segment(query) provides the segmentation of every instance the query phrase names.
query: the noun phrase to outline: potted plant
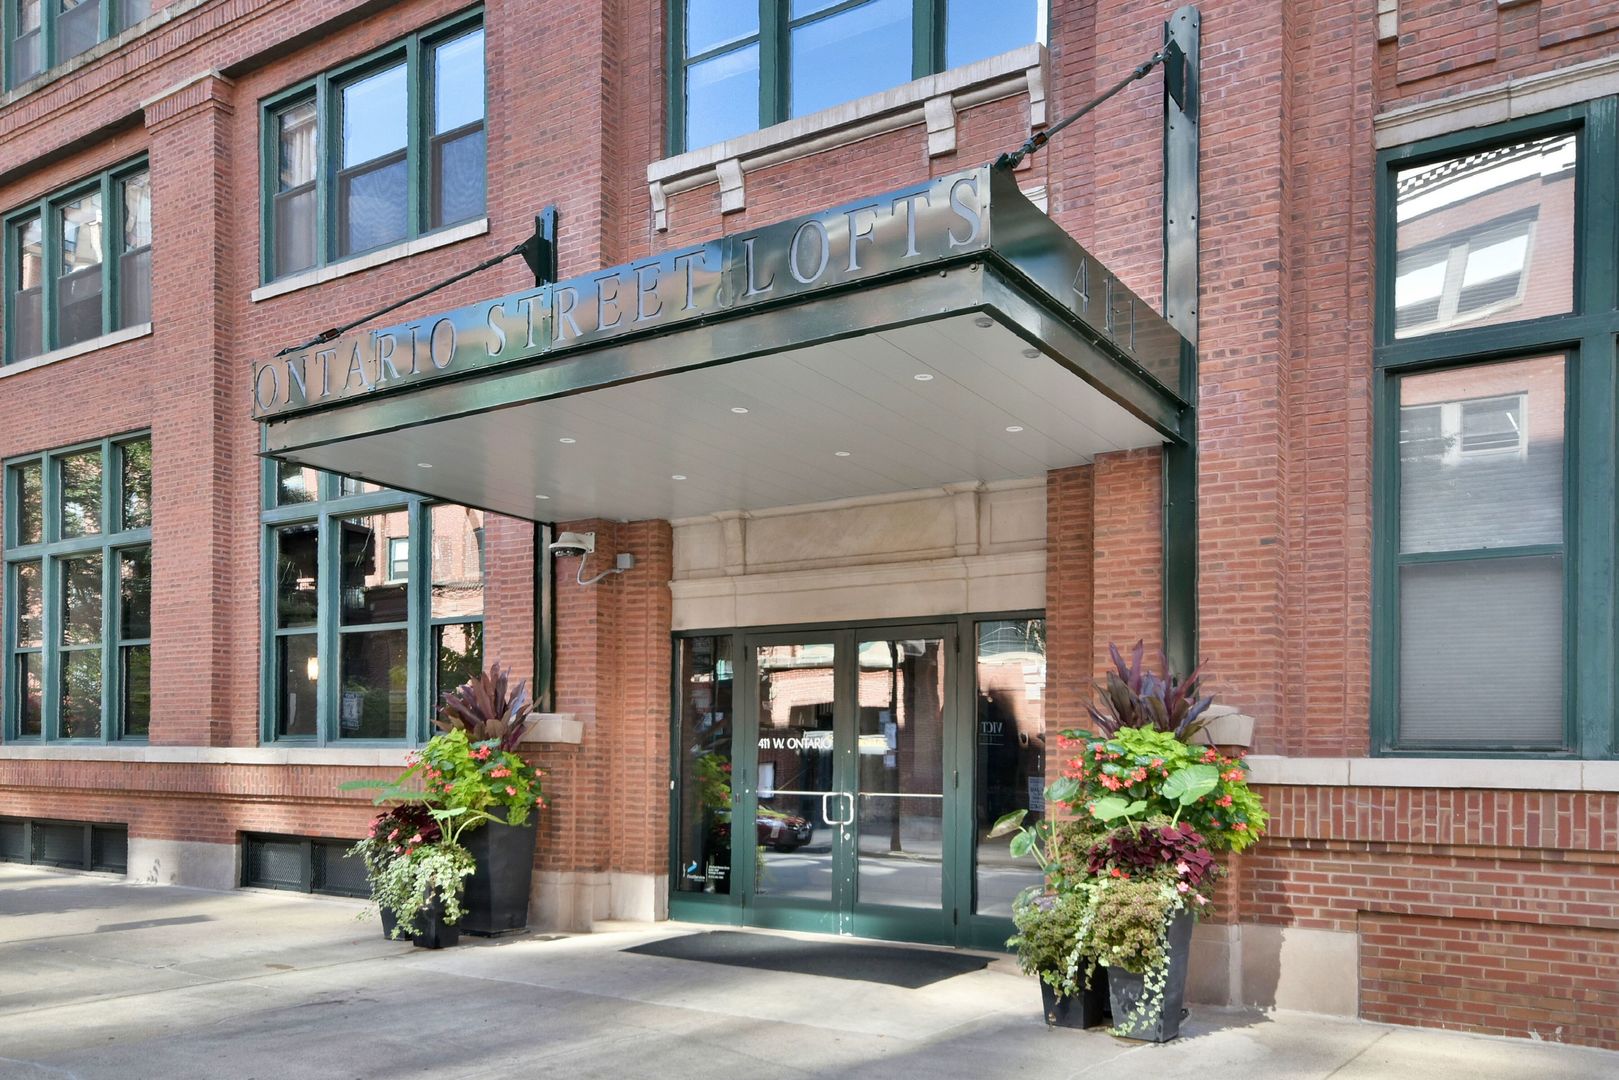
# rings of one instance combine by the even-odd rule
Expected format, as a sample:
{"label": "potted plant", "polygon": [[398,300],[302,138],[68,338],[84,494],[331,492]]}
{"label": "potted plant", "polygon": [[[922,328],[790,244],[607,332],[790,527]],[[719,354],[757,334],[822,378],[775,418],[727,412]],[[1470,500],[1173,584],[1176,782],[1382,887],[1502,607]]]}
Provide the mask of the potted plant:
{"label": "potted plant", "polygon": [[1049,1027],[1089,1028],[1104,1022],[1110,1013],[1106,979],[1096,977],[1096,958],[1086,946],[1094,902],[1094,884],[1084,872],[1084,859],[1097,836],[1085,821],[1054,822],[1042,820],[1029,827],[1021,824],[1026,812],[1018,809],[1000,818],[990,832],[991,837],[1014,833],[1010,848],[1014,857],[1033,855],[1043,872],[1044,884],[1024,890],[1013,903],[1013,920],[1018,932],[1006,944],[1017,952],[1021,970],[1040,979],[1044,1016]]}
{"label": "potted plant", "polygon": [[[395,804],[373,822],[371,834],[350,851],[365,859],[369,881],[389,935],[443,941],[439,926],[483,934],[513,932],[526,926],[535,839],[535,809],[544,805],[539,771],[513,750],[522,733],[527,699],[521,684],[510,692],[507,677],[497,666],[447,695],[436,724],[442,731],[411,756],[406,771],[394,780],[355,780],[341,785],[343,790],[375,790],[375,802]],[[418,914],[429,920],[424,931],[416,924]]]}
{"label": "potted plant", "polygon": [[[1075,752],[1046,792],[1046,804],[1073,814],[1092,831],[1084,833],[1082,865],[1076,865],[1072,852],[1041,850],[1042,822],[1013,839],[1014,854],[1032,853],[1046,870],[1048,894],[1069,893],[1083,909],[1064,925],[1073,957],[1107,967],[1115,1034],[1160,1041],[1175,1038],[1181,1018],[1193,920],[1209,906],[1220,870],[1215,854],[1240,851],[1255,842],[1269,821],[1263,805],[1247,783],[1247,764],[1210,746],[1190,744],[1212,699],[1199,697],[1197,672],[1181,680],[1164,665],[1160,675],[1142,669],[1143,645],[1138,641],[1128,664],[1115,646],[1110,648],[1114,668],[1097,688],[1100,706],[1089,709],[1096,731],[1063,731],[1057,745]],[[1020,811],[996,824],[1001,831],[1019,828]]]}
{"label": "potted plant", "polygon": [[544,806],[539,771],[515,752],[526,728],[529,699],[523,682],[510,689],[509,674],[497,665],[445,695],[435,723],[443,732],[422,748],[421,765],[429,793],[436,789],[480,819],[465,841],[478,867],[467,883],[465,931],[486,936],[523,931],[527,924],[537,832],[537,808]]}

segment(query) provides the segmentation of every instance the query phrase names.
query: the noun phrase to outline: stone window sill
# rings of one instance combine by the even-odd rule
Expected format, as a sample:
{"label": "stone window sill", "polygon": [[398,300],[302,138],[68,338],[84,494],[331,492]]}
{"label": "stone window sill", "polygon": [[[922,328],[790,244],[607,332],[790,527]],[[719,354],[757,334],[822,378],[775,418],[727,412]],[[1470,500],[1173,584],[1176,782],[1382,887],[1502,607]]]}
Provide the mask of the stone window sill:
{"label": "stone window sill", "polygon": [[208,2],[208,0],[178,0],[84,51],[66,59],[0,95],[0,109],[73,72],[90,65],[104,57],[121,49],[128,43]]}
{"label": "stone window sill", "polygon": [[192,764],[215,765],[382,767],[403,768],[411,749],[407,747],[322,748],[318,747],[215,747],[124,745],[84,746],[65,744],[13,744],[0,745],[0,760],[107,761],[141,764]]}
{"label": "stone window sill", "polygon": [[1035,42],[1000,55],[917,80],[831,108],[651,163],[646,172],[657,230],[668,229],[667,205],[669,196],[717,182],[723,214],[745,209],[744,174],[920,123],[927,125],[928,155],[933,158],[956,150],[956,115],[959,110],[1022,93],[1028,96],[1030,130],[1046,125],[1049,54],[1044,45]]}
{"label": "stone window sill", "polygon": [[122,329],[20,361],[0,367],[0,379],[16,375],[115,345],[148,336],[153,333],[153,325],[149,322]]}
{"label": "stone window sill", "polygon": [[488,233],[489,223],[486,217],[424,235],[412,240],[349,258],[273,281],[253,290],[250,294],[251,301],[256,303],[371,269],[382,265]]}
{"label": "stone window sill", "polygon": [[1287,786],[1431,788],[1443,789],[1546,790],[1600,792],[1619,792],[1619,761],[1543,761],[1519,759],[1391,758],[1292,758],[1264,755],[1250,755],[1251,778],[1254,783]]}

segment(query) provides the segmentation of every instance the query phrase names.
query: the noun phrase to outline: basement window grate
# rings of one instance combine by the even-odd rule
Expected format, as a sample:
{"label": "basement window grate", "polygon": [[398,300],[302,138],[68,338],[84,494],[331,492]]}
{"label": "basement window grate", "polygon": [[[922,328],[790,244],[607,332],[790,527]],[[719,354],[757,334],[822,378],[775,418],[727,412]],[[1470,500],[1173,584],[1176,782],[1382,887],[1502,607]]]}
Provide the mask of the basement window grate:
{"label": "basement window grate", "polygon": [[127,873],[128,826],[121,824],[66,821],[44,819],[0,818],[0,861],[50,866],[66,869]]}
{"label": "basement window grate", "polygon": [[353,840],[265,834],[243,834],[243,886],[353,897],[368,897],[370,892],[362,859],[345,855]]}

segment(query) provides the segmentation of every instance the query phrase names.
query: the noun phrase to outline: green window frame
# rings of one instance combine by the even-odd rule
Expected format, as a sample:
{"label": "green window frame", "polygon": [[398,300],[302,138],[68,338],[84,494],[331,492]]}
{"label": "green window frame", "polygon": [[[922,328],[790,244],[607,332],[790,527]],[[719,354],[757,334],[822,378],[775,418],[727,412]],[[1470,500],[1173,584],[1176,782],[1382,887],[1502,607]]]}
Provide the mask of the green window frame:
{"label": "green window frame", "polygon": [[35,0],[0,0],[0,21],[3,25],[5,88],[9,90],[46,72],[150,16],[155,6],[151,0]]}
{"label": "green window frame", "polygon": [[[688,55],[686,49],[688,0],[667,0],[667,154],[674,155],[697,147],[687,143],[687,76],[690,67],[750,48],[758,50],[758,122],[753,131],[781,123],[797,115],[791,104],[793,32],[847,13],[877,0],[833,0],[810,9],[807,3],[795,17],[793,0],[758,0],[758,29]],[[910,6],[910,41],[912,61],[910,80],[945,71],[953,65],[948,54],[948,24],[953,9],[958,9],[962,17],[982,26],[982,0],[906,0]],[[1046,40],[1046,3],[1034,4],[1035,33],[1028,43]]]}
{"label": "green window frame", "polygon": [[[137,432],[9,459],[4,464],[4,631],[0,638],[0,655],[4,655],[4,731],[7,741],[76,742],[145,741],[150,720],[151,470],[151,434]],[[77,718],[86,725],[94,715],[95,734],[73,734],[64,721],[63,702],[74,697],[65,687],[73,670],[93,680],[99,700]],[[94,584],[96,594],[81,633],[74,631],[71,595],[75,567],[91,569],[76,585]],[[92,454],[99,456],[99,475],[92,485],[70,495],[64,471]],[[25,575],[32,580],[28,590],[36,596],[39,625],[25,639],[22,635],[21,584]],[[83,523],[88,500],[94,501],[95,528],[68,528],[70,516]],[[21,674],[26,668],[38,681],[37,706],[26,710],[29,680]]]}
{"label": "green window frame", "polygon": [[[418,745],[430,737],[437,697],[482,667],[486,568],[481,524],[465,532],[476,547],[478,610],[434,615],[434,559],[453,536],[434,537],[434,513],[457,507],[424,496],[382,488],[344,476],[267,461],[263,471],[261,527],[261,741],[267,744],[367,746]],[[351,698],[340,685],[345,643],[365,634],[404,634],[404,670],[390,679],[389,695],[404,703],[403,733],[396,737],[344,733],[346,723],[363,724],[360,712],[371,705],[365,695]],[[379,621],[345,621],[343,615],[344,536],[357,519],[401,514],[407,537],[384,537],[374,550],[376,586],[403,591],[403,616]],[[289,619],[281,606],[282,538],[299,533],[314,540],[314,570],[306,590],[312,595],[301,613]],[[283,706],[289,699],[284,679],[307,678],[315,687],[299,700],[313,701],[313,719],[298,732],[283,731]],[[406,539],[404,576],[394,577],[392,539]],[[445,642],[459,633],[463,649]],[[466,552],[460,565],[469,565],[474,553]]]}
{"label": "green window frame", "polygon": [[[1371,748],[1374,755],[1415,756],[1606,759],[1619,756],[1619,597],[1615,583],[1619,520],[1615,497],[1616,435],[1619,426],[1619,182],[1619,98],[1607,97],[1501,124],[1449,134],[1378,153],[1377,284],[1373,381],[1374,447]],[[1484,325],[1462,325],[1409,336],[1396,336],[1397,172],[1404,169],[1564,134],[1576,138],[1571,310]],[[1482,371],[1485,365],[1540,359],[1560,360],[1564,367],[1563,542],[1439,552],[1401,552],[1401,389],[1403,380],[1436,373]],[[1413,564],[1443,562],[1483,565],[1483,559],[1561,557],[1563,561],[1563,735],[1556,744],[1504,738],[1485,745],[1464,739],[1401,740],[1401,571]]]}
{"label": "green window frame", "polygon": [[[400,244],[486,216],[488,92],[483,87],[477,116],[454,116],[458,123],[440,132],[440,107],[466,112],[466,98],[452,95],[441,103],[436,93],[438,62],[455,44],[479,37],[479,82],[487,65],[482,40],[485,24],[479,7],[427,27],[382,48],[296,84],[261,101],[261,280],[267,283]],[[394,89],[402,86],[403,147],[386,146],[364,161],[344,162],[345,90],[361,95],[368,87],[391,103]],[[359,200],[367,179],[378,185],[396,183],[389,170],[403,170],[402,221],[376,224],[370,234],[349,220],[345,193]],[[302,148],[283,156],[282,127],[312,129],[304,138]],[[365,103],[373,135],[381,127],[375,100]],[[469,183],[466,166],[476,160],[476,185]],[[459,174],[449,157],[460,146]],[[376,197],[373,188],[373,206],[394,202]],[[386,225],[399,233],[381,235]]]}
{"label": "green window frame", "polygon": [[[18,362],[151,321],[151,264],[150,175],[145,157],[122,164],[8,211],[3,218],[5,325],[4,362]],[[64,218],[70,207],[89,199],[100,200],[100,261],[95,267],[99,285],[99,314],[91,304],[88,319],[81,299],[75,320],[64,319],[64,305],[74,305],[74,294],[90,268],[68,271],[66,249],[71,230]],[[24,265],[36,245],[39,253],[32,261],[40,280],[26,288]],[[23,320],[17,316],[27,305],[36,310],[28,340],[21,340]],[[96,332],[82,332],[87,324]]]}

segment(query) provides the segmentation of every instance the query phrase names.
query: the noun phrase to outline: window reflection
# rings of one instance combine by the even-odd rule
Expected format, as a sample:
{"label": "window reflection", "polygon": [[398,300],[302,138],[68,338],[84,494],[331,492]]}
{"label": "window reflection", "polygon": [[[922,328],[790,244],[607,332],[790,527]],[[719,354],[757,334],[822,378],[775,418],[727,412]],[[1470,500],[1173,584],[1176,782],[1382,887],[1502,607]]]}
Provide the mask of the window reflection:
{"label": "window reflection", "polygon": [[733,735],[731,637],[722,636],[681,638],[679,663],[680,727],[678,742],[680,775],[678,803],[676,890],[684,892],[729,893],[731,860],[732,740]]}
{"label": "window reflection", "polygon": [[1029,860],[1011,858],[1010,837],[988,838],[988,831],[1003,814],[1022,809],[1036,817],[1044,814],[1045,758],[1045,624],[1043,618],[977,622],[975,686],[977,705],[975,741],[976,912],[1010,917],[1013,899],[1025,888],[1041,880]]}
{"label": "window reflection", "polygon": [[1409,337],[1450,329],[1532,318],[1572,311],[1576,144],[1574,135],[1560,135],[1483,151],[1399,171],[1396,180],[1397,247],[1394,291],[1395,337]]}

